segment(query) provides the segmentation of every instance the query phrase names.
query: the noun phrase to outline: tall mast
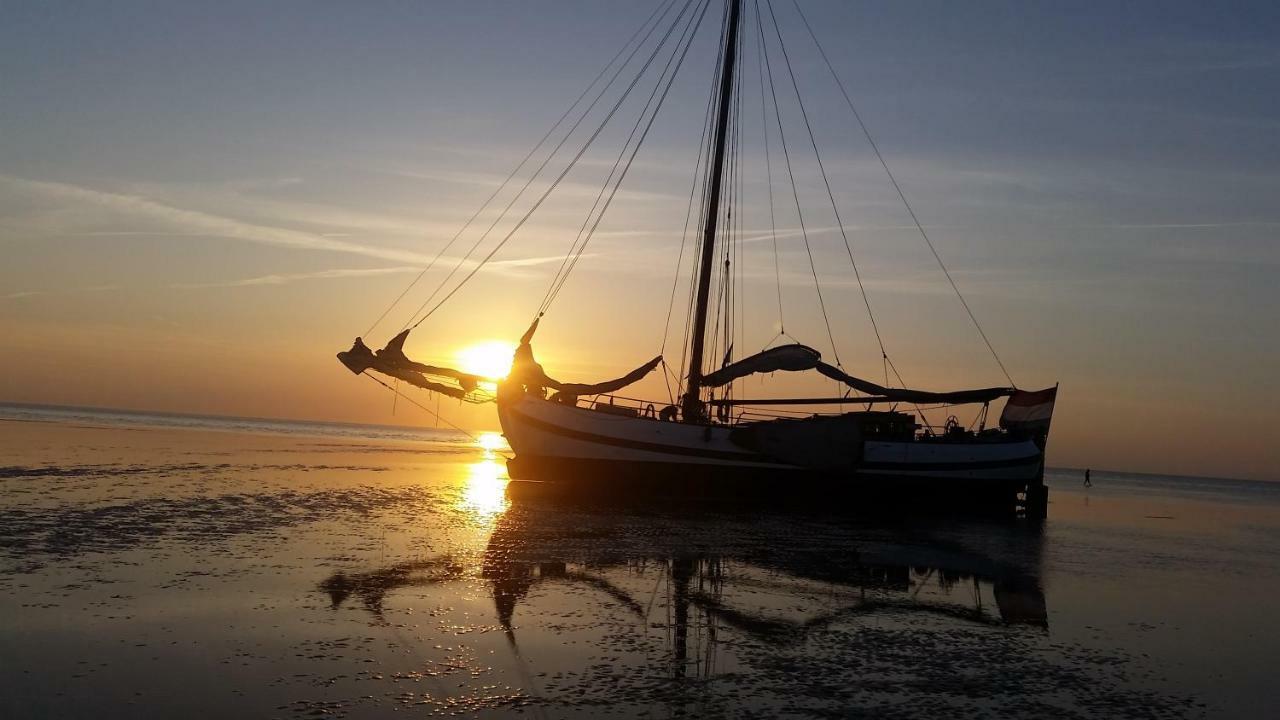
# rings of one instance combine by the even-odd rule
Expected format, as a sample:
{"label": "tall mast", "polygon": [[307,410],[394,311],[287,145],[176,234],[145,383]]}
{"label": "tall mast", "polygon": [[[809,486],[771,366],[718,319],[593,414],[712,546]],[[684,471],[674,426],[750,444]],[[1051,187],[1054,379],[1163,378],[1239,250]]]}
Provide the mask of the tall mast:
{"label": "tall mast", "polygon": [[700,391],[703,374],[703,357],[711,276],[715,255],[715,240],[717,229],[729,117],[734,84],[734,74],[737,55],[738,35],[742,0],[729,0],[729,9],[720,76],[719,98],[710,181],[705,210],[705,224],[702,238],[695,311],[690,354],[688,384],[682,403],[682,419],[687,422],[697,422],[705,419],[705,410],[700,400]]}

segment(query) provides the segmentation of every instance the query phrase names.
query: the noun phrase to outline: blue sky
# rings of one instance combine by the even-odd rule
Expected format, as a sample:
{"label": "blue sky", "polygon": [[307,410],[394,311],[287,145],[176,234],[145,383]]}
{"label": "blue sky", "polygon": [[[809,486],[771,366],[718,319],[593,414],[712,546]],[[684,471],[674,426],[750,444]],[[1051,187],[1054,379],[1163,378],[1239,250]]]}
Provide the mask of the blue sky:
{"label": "blue sky", "polygon": [[[548,2],[234,3],[0,3],[0,329],[6,337],[0,398],[385,422],[386,406],[339,373],[331,353],[364,328],[500,181],[657,4]],[[803,7],[922,220],[1020,385],[1064,384],[1051,458],[1058,463],[1275,478],[1280,461],[1269,411],[1280,398],[1277,387],[1280,244],[1280,7],[1273,3],[1018,3],[804,2]],[[645,360],[658,344],[712,61],[711,33],[704,31],[614,209],[540,338],[565,375],[600,376]],[[1001,379],[880,171],[786,0],[774,0],[818,139],[892,355],[910,381],[935,387],[990,384]],[[587,165],[455,304],[417,349],[446,357],[456,344],[520,333],[621,140],[607,133]],[[809,156],[797,145],[806,217],[838,309],[837,340],[848,366],[872,374],[878,357],[856,293],[835,268],[843,253]],[[826,352],[798,243],[781,241],[788,329]],[[759,345],[774,329],[771,255],[747,269]],[[1194,447],[1170,447],[1169,437],[1184,432],[1202,438]],[[769,222],[758,203],[745,220],[756,231]],[[756,147],[746,157],[748,172],[763,168]]]}

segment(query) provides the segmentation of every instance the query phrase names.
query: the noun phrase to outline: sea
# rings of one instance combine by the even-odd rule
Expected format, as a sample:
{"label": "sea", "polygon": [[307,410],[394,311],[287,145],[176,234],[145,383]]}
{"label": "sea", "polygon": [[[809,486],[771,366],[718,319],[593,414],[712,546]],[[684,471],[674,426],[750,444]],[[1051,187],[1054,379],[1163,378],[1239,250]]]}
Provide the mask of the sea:
{"label": "sea", "polygon": [[1280,483],[1094,471],[1088,488],[1079,469],[1049,469],[1050,511],[1044,524],[877,515],[874,508],[769,508],[671,502],[624,506],[509,494],[502,436],[442,429],[183,415],[0,403],[0,718],[262,717],[811,718],[869,717],[1274,718],[1280,698],[1275,665],[1280,656]]}

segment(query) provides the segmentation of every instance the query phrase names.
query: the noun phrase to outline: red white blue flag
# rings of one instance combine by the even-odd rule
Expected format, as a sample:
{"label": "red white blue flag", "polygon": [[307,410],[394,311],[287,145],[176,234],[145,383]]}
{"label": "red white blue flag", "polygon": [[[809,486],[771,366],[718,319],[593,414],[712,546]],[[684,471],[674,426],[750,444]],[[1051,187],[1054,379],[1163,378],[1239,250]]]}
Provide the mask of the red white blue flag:
{"label": "red white blue flag", "polygon": [[1056,398],[1057,386],[1043,390],[1037,391],[1017,390],[1010,396],[1002,413],[1000,421],[1000,426],[1009,429],[1034,430],[1048,430]]}

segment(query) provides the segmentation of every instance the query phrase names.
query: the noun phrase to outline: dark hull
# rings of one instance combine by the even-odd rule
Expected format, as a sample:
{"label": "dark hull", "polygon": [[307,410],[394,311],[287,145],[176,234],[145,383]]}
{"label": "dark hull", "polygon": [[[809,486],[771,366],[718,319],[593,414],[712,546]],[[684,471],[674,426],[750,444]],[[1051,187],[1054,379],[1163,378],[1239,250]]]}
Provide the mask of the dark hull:
{"label": "dark hull", "polygon": [[813,506],[838,505],[842,510],[856,514],[882,514],[886,512],[923,512],[1012,518],[1027,509],[1028,482],[1003,479],[969,479],[958,485],[954,478],[907,477],[861,473],[855,476],[798,469],[741,468],[689,463],[621,463],[589,459],[553,458],[523,455],[507,462],[514,496],[550,495],[596,501],[629,501],[639,498],[651,500],[675,499],[735,504]]}

